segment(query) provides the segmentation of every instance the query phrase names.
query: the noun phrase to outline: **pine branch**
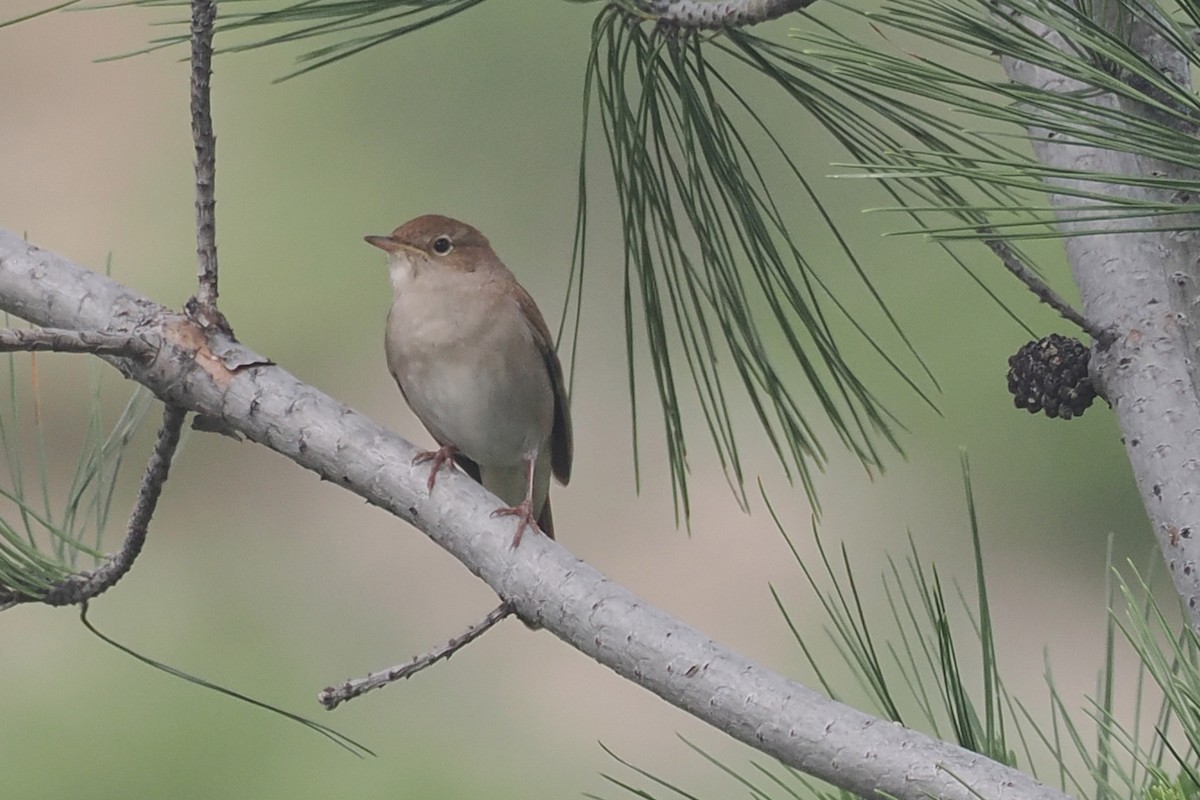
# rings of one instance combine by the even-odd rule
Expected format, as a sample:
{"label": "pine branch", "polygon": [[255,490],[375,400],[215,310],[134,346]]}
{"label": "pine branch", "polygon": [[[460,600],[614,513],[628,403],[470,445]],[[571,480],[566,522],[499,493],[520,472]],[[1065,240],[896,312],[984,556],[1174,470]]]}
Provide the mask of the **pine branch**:
{"label": "pine branch", "polygon": [[432,496],[426,489],[427,470],[412,467],[416,447],[214,331],[211,350],[196,323],[153,303],[108,279],[27,244],[17,235],[0,229],[0,308],[40,325],[144,336],[161,345],[149,363],[122,363],[128,377],[150,388],[166,403],[223,419],[230,427],[418,527],[490,585],[526,621],[540,625],[570,645],[691,714],[791,766],[863,797],[887,795],[899,800],[1005,798],[1061,800],[1066,796],[1022,773],[974,753],[852,709],[758,665],[649,604],[588,566],[556,542],[540,536],[527,537],[518,550],[510,548],[514,522],[490,518],[499,501],[471,479],[455,472],[442,476]]}
{"label": "pine branch", "polygon": [[[1075,195],[1084,186],[1081,180],[1061,178],[1047,182],[1075,281],[1079,287],[1087,319],[1115,334],[1111,346],[1094,351],[1091,369],[1117,417],[1137,485],[1177,591],[1189,613],[1193,627],[1200,627],[1200,494],[1195,488],[1200,461],[1200,397],[1195,374],[1200,365],[1196,339],[1200,332],[1200,215],[1190,214],[1174,231],[1134,231],[1140,220],[1098,221],[1088,216],[1088,204]],[[1200,178],[1195,170],[1138,153],[1084,146],[1078,139],[1040,126],[1029,128],[1036,157],[1047,167],[1068,171],[1081,169],[1116,176],[1156,176],[1196,186]],[[1101,112],[1119,111],[1130,117],[1151,113],[1140,103],[1115,91],[1103,91],[1028,61],[1004,57],[1003,68],[1016,83],[1077,98],[1085,98]],[[1155,26],[1147,17],[1128,20],[1129,40],[1158,71],[1184,92],[1192,92],[1187,58],[1156,33]],[[1161,187],[1112,184],[1108,192],[1142,202],[1183,201]],[[1062,36],[1029,19],[1016,22],[1051,45],[1068,48]],[[1171,125],[1190,125],[1183,117]]]}

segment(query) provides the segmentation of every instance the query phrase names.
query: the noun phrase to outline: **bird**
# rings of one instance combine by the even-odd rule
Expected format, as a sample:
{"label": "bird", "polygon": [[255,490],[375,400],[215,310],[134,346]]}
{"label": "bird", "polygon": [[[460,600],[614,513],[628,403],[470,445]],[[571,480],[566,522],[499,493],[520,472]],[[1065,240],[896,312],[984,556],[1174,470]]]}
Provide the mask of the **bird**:
{"label": "bird", "polygon": [[473,226],[443,215],[427,214],[404,223],[387,235],[367,235],[364,241],[386,252],[393,298],[386,325],[385,346],[388,368],[410,408],[437,442],[438,449],[419,452],[413,463],[432,463],[426,485],[431,494],[443,465],[457,466],[507,504],[491,516],[515,516],[518,524],[510,546],[515,549],[530,526],[553,538],[554,529],[549,492],[551,475],[564,485],[569,482],[573,458],[571,415],[562,369],[549,328],[535,302],[493,250],[487,238]]}

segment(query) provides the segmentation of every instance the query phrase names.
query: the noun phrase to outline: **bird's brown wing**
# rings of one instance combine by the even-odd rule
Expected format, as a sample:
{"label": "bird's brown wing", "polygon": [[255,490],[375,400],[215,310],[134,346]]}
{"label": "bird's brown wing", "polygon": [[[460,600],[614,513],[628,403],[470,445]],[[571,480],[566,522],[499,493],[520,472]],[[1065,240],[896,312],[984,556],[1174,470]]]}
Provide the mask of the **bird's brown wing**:
{"label": "bird's brown wing", "polygon": [[555,397],[554,417],[551,440],[551,463],[554,476],[564,485],[569,482],[573,458],[573,439],[568,398],[565,386],[562,368],[554,346],[554,340],[543,317],[530,295],[517,284],[516,299],[534,334],[534,338],[551,379]]}

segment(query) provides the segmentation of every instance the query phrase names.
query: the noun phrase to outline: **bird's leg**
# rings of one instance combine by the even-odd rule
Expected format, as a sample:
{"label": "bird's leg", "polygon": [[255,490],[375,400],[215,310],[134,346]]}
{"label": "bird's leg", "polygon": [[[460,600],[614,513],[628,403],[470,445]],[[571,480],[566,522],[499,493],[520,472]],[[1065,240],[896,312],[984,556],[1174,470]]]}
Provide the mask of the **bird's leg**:
{"label": "bird's leg", "polygon": [[500,508],[492,512],[491,517],[506,516],[516,516],[518,520],[518,526],[512,541],[511,547],[515,549],[520,543],[525,529],[531,527],[539,531],[533,512],[533,500],[535,473],[537,458],[536,450],[525,458],[527,469],[527,492],[524,500],[516,506]]}
{"label": "bird's leg", "polygon": [[458,451],[453,445],[444,445],[436,450],[420,451],[413,459],[412,464],[416,465],[430,461],[433,462],[427,481],[427,485],[429,492],[433,490],[438,472],[444,464],[449,463],[451,471],[457,468],[452,456]]}

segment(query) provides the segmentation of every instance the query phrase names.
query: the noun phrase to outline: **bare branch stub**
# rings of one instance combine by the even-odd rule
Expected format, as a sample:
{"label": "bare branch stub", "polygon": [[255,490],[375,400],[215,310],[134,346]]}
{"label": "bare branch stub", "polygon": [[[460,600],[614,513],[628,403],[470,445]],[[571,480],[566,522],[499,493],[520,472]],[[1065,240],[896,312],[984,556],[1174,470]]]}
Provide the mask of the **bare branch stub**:
{"label": "bare branch stub", "polygon": [[195,170],[195,191],[198,289],[186,307],[188,314],[205,328],[215,327],[225,332],[229,331],[228,323],[217,309],[218,287],[218,266],[215,236],[215,198],[216,144],[212,121],[210,89],[213,47],[213,27],[216,16],[216,0],[192,0],[190,105],[192,135],[196,153]]}
{"label": "bare branch stub", "polygon": [[514,613],[512,605],[506,601],[493,610],[478,623],[467,628],[465,632],[423,655],[414,657],[410,662],[371,674],[363,678],[348,680],[336,687],[328,687],[319,693],[318,700],[326,710],[332,710],[340,704],[373,690],[402,679],[408,678],[443,659],[447,659],[479,637],[504,618]]}

